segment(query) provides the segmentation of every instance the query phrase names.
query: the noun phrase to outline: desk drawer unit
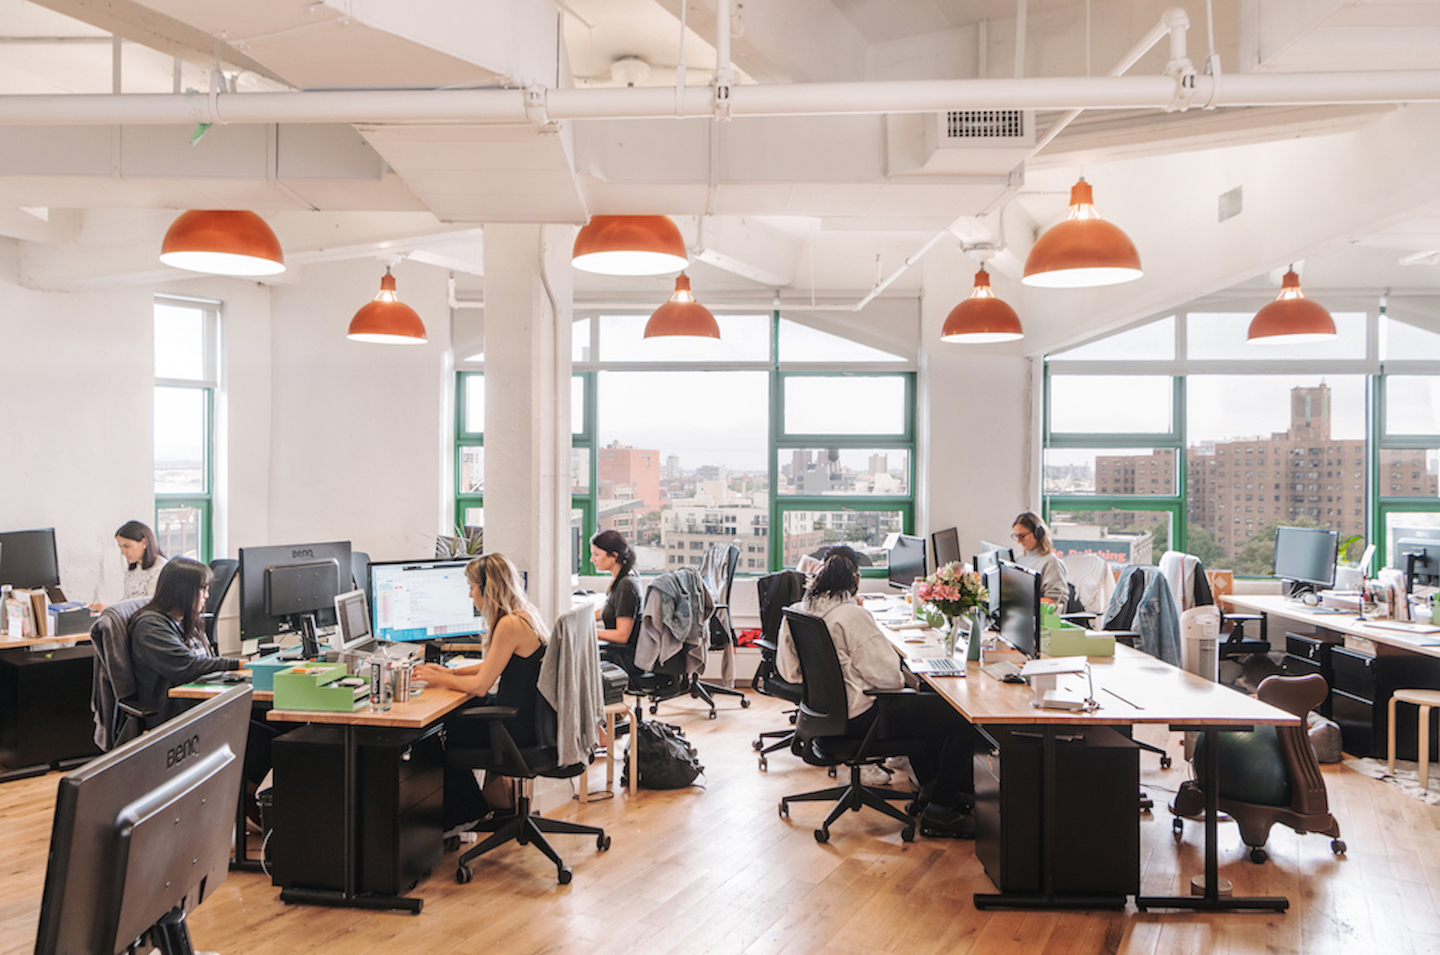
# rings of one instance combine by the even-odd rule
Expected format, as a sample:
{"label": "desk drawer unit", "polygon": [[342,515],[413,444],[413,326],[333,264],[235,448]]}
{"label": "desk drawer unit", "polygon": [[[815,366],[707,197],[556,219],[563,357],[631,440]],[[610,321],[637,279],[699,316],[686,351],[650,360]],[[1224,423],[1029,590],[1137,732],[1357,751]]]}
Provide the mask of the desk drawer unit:
{"label": "desk drawer unit", "polygon": [[1139,810],[1138,750],[1133,741],[1108,726],[1062,727],[1057,730],[1055,779],[1044,780],[1042,731],[1033,726],[977,726],[974,761],[976,856],[1001,892],[1042,892],[1043,786],[1054,785],[1058,796],[1053,856],[1056,893],[1129,895],[1139,892]]}
{"label": "desk drawer unit", "polygon": [[[1386,755],[1388,734],[1388,701],[1395,690],[1405,688],[1440,688],[1440,659],[1407,652],[1399,652],[1371,655],[1337,645],[1331,651],[1334,679],[1332,686],[1330,715],[1341,727],[1344,751],[1352,755],[1382,758]],[[1398,759],[1415,760],[1418,754],[1418,728],[1414,707],[1401,706],[1396,727]],[[1437,713],[1432,712],[1431,760],[1440,758],[1440,739],[1436,730]]]}
{"label": "desk drawer unit", "polygon": [[[1335,683],[1333,667],[1330,655],[1331,650],[1338,642],[1338,638],[1326,640],[1316,636],[1286,632],[1286,653],[1283,663],[1285,676],[1304,676],[1315,674],[1324,678],[1328,686],[1333,688]],[[1331,705],[1328,697],[1316,710],[1324,716],[1331,716]]]}
{"label": "desk drawer unit", "polygon": [[74,759],[88,759],[100,753],[93,741],[94,727],[90,704],[94,649],[88,644],[37,653],[23,648],[0,651],[0,764],[9,769],[52,764]]}

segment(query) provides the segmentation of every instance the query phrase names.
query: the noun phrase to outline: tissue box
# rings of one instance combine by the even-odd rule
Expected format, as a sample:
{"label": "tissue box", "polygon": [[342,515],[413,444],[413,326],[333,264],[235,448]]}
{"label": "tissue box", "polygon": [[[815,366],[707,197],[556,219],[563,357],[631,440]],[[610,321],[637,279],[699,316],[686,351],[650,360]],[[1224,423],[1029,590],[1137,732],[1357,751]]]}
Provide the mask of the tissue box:
{"label": "tissue box", "polygon": [[1041,635],[1041,652],[1050,657],[1077,656],[1115,656],[1115,638],[1103,631],[1091,631],[1068,624],[1064,624],[1059,627],[1043,629]]}
{"label": "tissue box", "polygon": [[345,666],[340,664],[308,663],[286,668],[274,674],[273,682],[274,696],[273,705],[275,709],[314,710],[344,712],[352,712],[368,704],[369,696],[368,681],[364,677],[352,678],[361,681],[358,686],[343,685],[339,681],[348,677]]}

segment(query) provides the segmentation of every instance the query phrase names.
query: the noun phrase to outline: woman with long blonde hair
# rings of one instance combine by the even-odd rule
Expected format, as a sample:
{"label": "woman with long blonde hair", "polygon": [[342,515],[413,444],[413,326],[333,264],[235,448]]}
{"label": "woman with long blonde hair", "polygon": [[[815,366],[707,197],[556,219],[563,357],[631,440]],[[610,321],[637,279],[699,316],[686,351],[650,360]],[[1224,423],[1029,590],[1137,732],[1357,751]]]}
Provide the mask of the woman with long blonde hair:
{"label": "woman with long blonde hair", "polygon": [[[457,669],[429,663],[417,668],[414,676],[430,685],[451,689],[482,698],[486,704],[515,707],[517,714],[502,721],[518,747],[525,748],[539,744],[535,733],[539,674],[548,632],[537,609],[526,597],[517,570],[503,555],[497,553],[475,557],[465,568],[471,599],[486,621],[486,634],[482,639],[482,663]],[[487,785],[487,793],[481,794],[470,771],[446,769],[445,793],[446,830],[484,818],[491,807],[486,797],[498,798],[499,792]],[[489,745],[489,721],[446,718],[448,746],[457,749],[487,749]]]}

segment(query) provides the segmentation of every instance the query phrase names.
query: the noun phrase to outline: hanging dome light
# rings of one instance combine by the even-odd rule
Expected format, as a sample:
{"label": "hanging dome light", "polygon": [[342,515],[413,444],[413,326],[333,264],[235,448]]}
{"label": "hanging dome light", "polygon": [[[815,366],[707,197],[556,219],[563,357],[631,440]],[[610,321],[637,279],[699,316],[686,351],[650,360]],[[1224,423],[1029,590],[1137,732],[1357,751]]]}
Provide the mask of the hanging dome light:
{"label": "hanging dome light", "polygon": [[424,323],[415,311],[398,300],[395,280],[387,266],[386,273],[382,278],[380,291],[373,300],[357,311],[350,324],[347,335],[350,340],[384,344],[424,344],[428,340]]}
{"label": "hanging dome light", "polygon": [[591,273],[624,276],[655,275],[684,270],[688,265],[688,252],[678,228],[667,216],[594,216],[576,237],[572,253],[572,266]]}
{"label": "hanging dome light", "polygon": [[1251,343],[1291,345],[1327,341],[1335,338],[1338,334],[1333,319],[1325,308],[1303,295],[1298,274],[1291,268],[1283,277],[1281,291],[1277,299],[1261,308],[1251,321],[1246,340]]}
{"label": "hanging dome light", "polygon": [[1140,259],[1134,245],[1124,231],[1100,217],[1094,207],[1092,188],[1082,177],[1072,188],[1069,216],[1042,235],[1032,247],[1026,260],[1022,282],[1028,286],[1047,288],[1099,287],[1131,281],[1142,277]]}
{"label": "hanging dome light", "polygon": [[234,210],[191,210],[182,214],[172,223],[163,240],[160,261],[173,267],[202,273],[241,276],[260,276],[278,274],[285,270],[283,252],[278,239],[265,221],[254,212]]}
{"label": "hanging dome light", "polygon": [[675,293],[653,313],[645,327],[643,338],[682,336],[720,339],[719,325],[712,313],[698,302],[693,295],[688,277],[683,273],[676,278]]}
{"label": "hanging dome light", "polygon": [[1014,341],[1023,338],[1023,329],[1018,315],[1012,307],[997,297],[991,288],[989,274],[982,265],[975,277],[972,295],[958,304],[947,316],[940,337],[943,342],[970,344],[978,344]]}

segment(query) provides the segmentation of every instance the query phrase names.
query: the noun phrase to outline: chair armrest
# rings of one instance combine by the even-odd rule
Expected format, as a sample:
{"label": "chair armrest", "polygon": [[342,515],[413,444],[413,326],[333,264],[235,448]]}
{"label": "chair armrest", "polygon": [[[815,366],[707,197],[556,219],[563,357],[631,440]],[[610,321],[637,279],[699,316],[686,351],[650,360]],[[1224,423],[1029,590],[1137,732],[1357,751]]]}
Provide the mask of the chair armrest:
{"label": "chair armrest", "polygon": [[144,719],[151,716],[156,715],[156,711],[143,709],[129,703],[118,701],[115,706],[120,712],[128,716],[139,719]]}
{"label": "chair armrest", "polygon": [[1224,620],[1237,624],[1243,624],[1249,622],[1259,622],[1262,618],[1262,614],[1249,614],[1227,613],[1224,616]]}
{"label": "chair armrest", "polygon": [[762,638],[755,641],[754,645],[772,653],[778,653],[778,645],[772,640]]}
{"label": "chair armrest", "polygon": [[912,695],[916,695],[917,691],[910,688],[902,688],[893,690],[879,689],[867,689],[865,692],[867,696],[878,698]]}
{"label": "chair armrest", "polygon": [[469,718],[476,718],[494,720],[509,718],[518,715],[518,708],[514,707],[490,705],[480,705],[465,708],[457,711],[451,715]]}
{"label": "chair armrest", "polygon": [[1142,636],[1139,632],[1126,630],[1118,630],[1114,631],[1105,631],[1115,639],[1131,645],[1135,642],[1141,640]]}
{"label": "chair armrest", "polygon": [[1072,623],[1085,622],[1088,630],[1088,624],[1093,624],[1100,615],[1094,612],[1083,611],[1081,612],[1066,613],[1058,615],[1061,620]]}

